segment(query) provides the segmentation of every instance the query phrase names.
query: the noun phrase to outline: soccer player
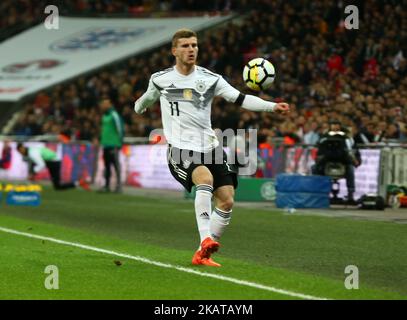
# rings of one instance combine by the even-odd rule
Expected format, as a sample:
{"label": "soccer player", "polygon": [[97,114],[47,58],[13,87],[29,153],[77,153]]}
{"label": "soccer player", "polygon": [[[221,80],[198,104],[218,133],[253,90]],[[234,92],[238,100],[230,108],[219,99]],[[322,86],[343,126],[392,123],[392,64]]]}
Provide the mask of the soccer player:
{"label": "soccer player", "polygon": [[124,129],[122,119],[114,107],[109,97],[104,96],[99,103],[100,108],[103,113],[101,128],[101,144],[103,147],[103,157],[105,169],[105,186],[99,191],[106,192],[110,192],[111,166],[113,165],[116,173],[117,181],[115,192],[119,193],[122,191],[121,182],[121,171],[119,157],[119,153],[122,146],[124,134]]}
{"label": "soccer player", "polygon": [[29,166],[29,180],[34,180],[36,174],[46,167],[48,169],[54,189],[59,190],[65,190],[75,188],[79,185],[84,189],[88,191],[91,189],[88,184],[84,179],[80,179],[78,182],[64,183],[61,182],[60,172],[61,166],[61,161],[58,157],[56,153],[50,149],[45,147],[27,147],[21,143],[17,143],[17,151],[23,156],[23,160],[28,162]]}
{"label": "soccer player", "polygon": [[[179,182],[190,192],[193,185],[196,185],[195,210],[197,223],[201,241],[198,249],[193,256],[192,261],[193,265],[220,266],[210,256],[220,248],[219,240],[230,222],[234,198],[234,190],[237,186],[237,177],[236,166],[227,163],[227,158],[211,126],[211,104],[214,96],[220,96],[249,110],[255,111],[278,112],[284,114],[289,112],[289,105],[285,103],[273,103],[252,95],[244,95],[232,86],[220,75],[212,72],[205,68],[196,65],[198,51],[197,34],[191,30],[179,29],[172,38],[172,52],[176,61],[175,66],[153,74],[150,79],[147,91],[135,102],[135,112],[140,113],[160,99],[163,126],[164,134],[169,145],[168,150],[168,165],[173,176]],[[185,154],[193,157],[194,161],[185,160]],[[215,207],[212,213],[212,195],[215,201]],[[210,164],[204,159],[213,158]]]}

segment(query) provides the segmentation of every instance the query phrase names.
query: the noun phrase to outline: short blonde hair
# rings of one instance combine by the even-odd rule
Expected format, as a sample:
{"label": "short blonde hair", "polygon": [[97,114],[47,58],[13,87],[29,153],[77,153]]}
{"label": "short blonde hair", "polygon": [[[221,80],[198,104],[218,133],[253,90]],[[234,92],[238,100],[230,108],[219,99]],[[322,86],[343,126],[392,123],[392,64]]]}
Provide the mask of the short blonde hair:
{"label": "short blonde hair", "polygon": [[182,29],[180,29],[173,35],[172,40],[172,47],[176,47],[177,45],[177,41],[182,38],[186,38],[195,37],[197,38],[197,34],[192,30],[184,28]]}

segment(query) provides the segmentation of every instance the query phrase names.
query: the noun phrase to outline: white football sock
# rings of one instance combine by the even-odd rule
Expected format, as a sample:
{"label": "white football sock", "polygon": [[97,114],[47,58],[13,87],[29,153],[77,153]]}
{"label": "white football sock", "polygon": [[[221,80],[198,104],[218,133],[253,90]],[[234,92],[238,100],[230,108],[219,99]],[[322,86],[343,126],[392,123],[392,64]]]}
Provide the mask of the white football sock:
{"label": "white football sock", "polygon": [[232,210],[229,211],[229,212],[221,210],[215,207],[214,211],[212,213],[210,220],[210,234],[213,239],[217,241],[219,240],[223,233],[225,229],[230,222]]}
{"label": "white football sock", "polygon": [[201,243],[205,238],[210,236],[209,230],[210,226],[210,216],[212,209],[211,210],[212,202],[212,195],[213,187],[209,185],[205,184],[201,184],[196,186],[195,207],[196,217]]}

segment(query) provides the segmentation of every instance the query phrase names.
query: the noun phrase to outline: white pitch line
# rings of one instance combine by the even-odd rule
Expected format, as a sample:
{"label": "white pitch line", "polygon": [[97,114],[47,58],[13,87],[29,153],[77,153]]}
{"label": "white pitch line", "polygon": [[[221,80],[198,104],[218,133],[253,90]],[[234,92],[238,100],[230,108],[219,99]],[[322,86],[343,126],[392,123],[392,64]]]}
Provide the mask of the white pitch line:
{"label": "white pitch line", "polygon": [[60,244],[97,252],[129,259],[156,266],[180,271],[204,277],[212,278],[254,288],[273,292],[302,299],[315,300],[329,300],[326,298],[318,297],[294,292],[281,289],[252,282],[215,274],[197,271],[193,269],[160,262],[148,259],[143,257],[130,255],[82,244],[60,240],[55,238],[38,235],[22,232],[16,230],[0,227],[0,231],[7,233],[18,235],[41,240],[44,240]]}

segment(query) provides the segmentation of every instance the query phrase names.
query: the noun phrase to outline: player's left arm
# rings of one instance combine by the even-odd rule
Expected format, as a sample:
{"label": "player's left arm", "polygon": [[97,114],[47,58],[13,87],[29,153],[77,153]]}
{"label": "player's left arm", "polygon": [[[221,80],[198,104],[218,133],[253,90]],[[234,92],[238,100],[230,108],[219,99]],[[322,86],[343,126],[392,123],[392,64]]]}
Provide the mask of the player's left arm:
{"label": "player's left arm", "polygon": [[275,112],[283,114],[289,113],[290,109],[288,104],[284,102],[277,103],[265,100],[253,95],[247,95],[243,94],[231,85],[225,80],[221,76],[216,86],[215,95],[221,96],[228,101],[235,103],[250,111],[263,112]]}

